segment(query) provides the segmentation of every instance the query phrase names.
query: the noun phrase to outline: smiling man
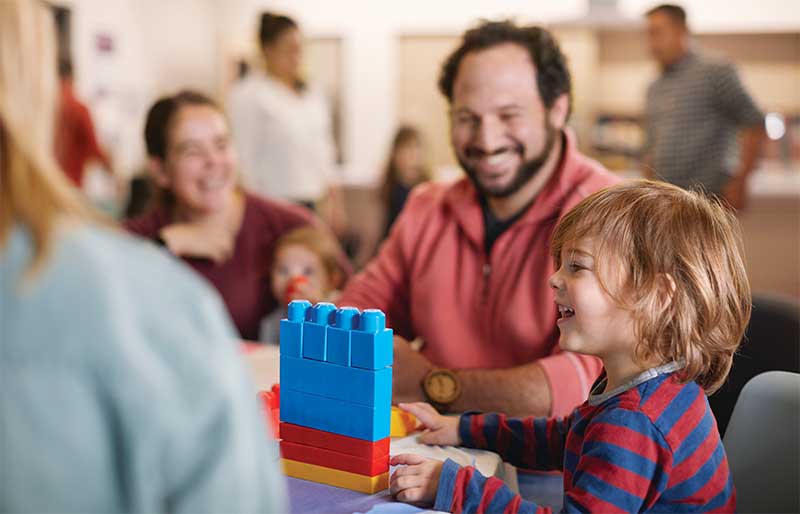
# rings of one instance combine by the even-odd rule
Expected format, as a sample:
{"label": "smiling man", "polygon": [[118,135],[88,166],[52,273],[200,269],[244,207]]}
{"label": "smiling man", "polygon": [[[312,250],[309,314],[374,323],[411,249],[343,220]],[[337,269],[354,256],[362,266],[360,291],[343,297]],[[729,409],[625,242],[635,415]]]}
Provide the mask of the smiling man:
{"label": "smiling man", "polygon": [[[462,43],[444,63],[439,86],[450,102],[451,136],[454,151],[467,177],[453,184],[425,184],[415,189],[377,257],[345,287],[339,304],[384,309],[395,332],[394,402],[426,399],[442,410],[497,410],[512,414],[565,415],[584,400],[601,366],[594,358],[563,352],[558,348],[557,309],[547,279],[554,272],[549,242],[557,220],[584,197],[618,181],[615,177],[577,151],[573,134],[565,127],[570,111],[570,77],[563,54],[549,32],[538,27],[518,26],[510,22],[487,22],[465,33]],[[421,351],[414,351],[406,341],[419,337],[425,341]]]}

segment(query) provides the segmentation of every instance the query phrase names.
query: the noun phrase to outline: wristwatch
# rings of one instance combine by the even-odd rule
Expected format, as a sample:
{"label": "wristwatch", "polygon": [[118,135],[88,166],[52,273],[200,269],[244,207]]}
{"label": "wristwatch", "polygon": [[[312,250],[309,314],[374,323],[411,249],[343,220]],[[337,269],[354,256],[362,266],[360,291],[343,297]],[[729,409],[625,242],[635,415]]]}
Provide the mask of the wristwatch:
{"label": "wristwatch", "polygon": [[451,370],[439,368],[435,368],[428,372],[423,381],[422,385],[423,391],[428,401],[441,413],[445,413],[449,408],[458,398],[461,392],[461,384],[456,374]]}

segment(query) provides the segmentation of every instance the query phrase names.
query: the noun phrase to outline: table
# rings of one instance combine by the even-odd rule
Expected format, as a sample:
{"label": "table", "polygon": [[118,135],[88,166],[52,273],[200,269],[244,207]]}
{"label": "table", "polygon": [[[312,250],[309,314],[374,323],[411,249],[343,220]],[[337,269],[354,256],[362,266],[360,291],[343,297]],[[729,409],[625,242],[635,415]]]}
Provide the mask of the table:
{"label": "table", "polygon": [[[387,490],[371,495],[298,479],[287,477],[291,513],[342,513],[401,514],[423,512],[417,507],[393,501]],[[516,468],[504,463],[497,454],[487,451],[448,446],[432,446],[420,444],[415,440],[417,436],[413,434],[403,438],[393,438],[390,443],[390,454],[411,453],[441,460],[449,458],[462,465],[474,465],[483,475],[500,477],[514,492],[519,492]],[[272,385],[279,382],[280,358],[278,345],[267,344],[261,346],[247,345],[246,360],[251,371],[257,390],[269,390]],[[560,508],[561,482],[560,475],[525,473],[523,483],[524,497]]]}

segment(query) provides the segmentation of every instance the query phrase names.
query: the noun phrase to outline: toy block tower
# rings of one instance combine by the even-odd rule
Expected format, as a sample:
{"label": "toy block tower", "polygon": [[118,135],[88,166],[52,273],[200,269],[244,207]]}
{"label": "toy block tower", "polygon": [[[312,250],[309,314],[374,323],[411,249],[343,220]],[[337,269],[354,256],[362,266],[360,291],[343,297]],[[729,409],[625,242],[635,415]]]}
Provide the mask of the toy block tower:
{"label": "toy block tower", "polygon": [[385,329],[385,315],[379,310],[360,311],[352,307],[337,308],[331,303],[319,303],[312,307],[308,301],[292,301],[288,307],[287,319],[280,321],[280,445],[284,472],[289,476],[372,494],[388,487],[390,422],[391,410],[393,343],[391,329]]}

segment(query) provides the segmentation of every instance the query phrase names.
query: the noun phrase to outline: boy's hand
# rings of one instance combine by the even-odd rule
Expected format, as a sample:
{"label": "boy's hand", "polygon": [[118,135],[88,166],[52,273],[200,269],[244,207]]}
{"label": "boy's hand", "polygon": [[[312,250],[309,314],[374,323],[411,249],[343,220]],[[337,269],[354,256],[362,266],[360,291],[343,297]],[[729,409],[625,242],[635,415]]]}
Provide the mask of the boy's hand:
{"label": "boy's hand", "polygon": [[398,468],[392,475],[390,479],[390,491],[393,497],[400,501],[413,504],[422,507],[432,506],[435,501],[438,488],[439,479],[443,465],[442,461],[426,458],[412,454],[402,454],[391,458],[390,465],[405,465],[406,467]]}
{"label": "boy's hand", "polygon": [[459,446],[461,442],[458,432],[459,418],[450,416],[444,416],[438,413],[429,403],[417,402],[415,403],[402,403],[398,404],[399,408],[416,416],[422,425],[426,430],[418,437],[418,441],[424,444]]}

